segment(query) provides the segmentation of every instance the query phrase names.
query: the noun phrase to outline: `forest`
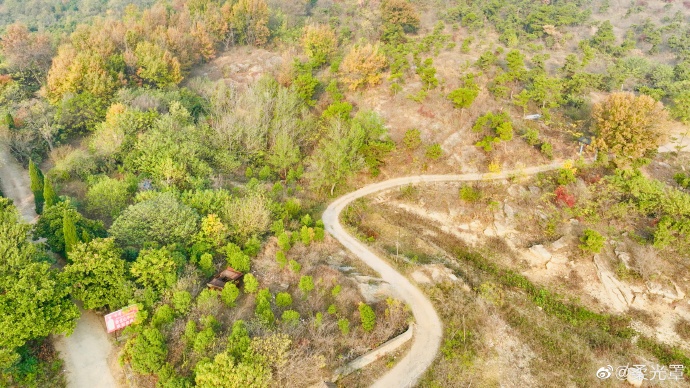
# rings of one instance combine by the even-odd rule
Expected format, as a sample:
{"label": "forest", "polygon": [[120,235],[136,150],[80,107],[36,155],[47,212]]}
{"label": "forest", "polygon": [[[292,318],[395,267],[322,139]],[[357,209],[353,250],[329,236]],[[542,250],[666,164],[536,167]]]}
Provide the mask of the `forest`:
{"label": "forest", "polygon": [[[105,314],[133,304],[140,308],[135,323],[112,337],[131,387],[266,387],[305,386],[329,379],[336,368],[405,331],[411,319],[408,307],[395,298],[366,299],[357,282],[339,268],[353,266],[367,275],[324,230],[321,214],[331,199],[370,182],[410,174],[473,172],[490,173],[558,160],[579,159],[578,147],[586,141],[585,158],[596,159],[591,170],[583,165],[560,169],[548,194],[560,213],[594,225],[609,206],[629,209],[638,242],[678,259],[682,277],[690,267],[683,253],[690,249],[690,180],[681,151],[690,120],[690,11],[686,1],[626,1],[624,8],[606,0],[490,0],[298,0],[68,0],[0,1],[0,138],[28,172],[37,220],[27,224],[9,198],[0,199],[0,386],[65,386],[62,363],[51,342],[54,336],[74,331],[81,309]],[[646,170],[658,156],[659,147],[681,137],[670,172],[658,177]],[[245,274],[241,285],[227,284],[220,293],[206,287],[208,281],[228,266]],[[579,184],[595,175],[587,184],[607,184],[609,197],[590,203]],[[582,237],[583,251],[594,250],[611,228],[612,222]],[[469,364],[453,351],[438,357],[462,371]],[[242,77],[230,67],[254,60],[245,67],[260,69]],[[443,378],[427,374],[424,386],[442,386]],[[359,229],[362,241],[376,242],[376,232]],[[459,197],[469,203],[481,195],[467,188]],[[687,346],[668,357],[687,362]],[[260,54],[276,59],[274,66],[256,60]]]}

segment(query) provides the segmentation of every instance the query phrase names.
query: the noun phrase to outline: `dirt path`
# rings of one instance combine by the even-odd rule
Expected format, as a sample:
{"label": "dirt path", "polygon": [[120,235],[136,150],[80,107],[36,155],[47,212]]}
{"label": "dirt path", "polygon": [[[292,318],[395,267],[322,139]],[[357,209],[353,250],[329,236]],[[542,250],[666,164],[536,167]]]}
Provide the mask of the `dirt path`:
{"label": "dirt path", "polygon": [[345,231],[339,220],[340,213],[354,200],[379,192],[411,184],[458,181],[472,181],[505,179],[513,176],[530,175],[559,168],[563,164],[559,162],[552,164],[493,174],[484,174],[476,173],[457,175],[421,175],[397,178],[369,185],[338,198],[328,206],[322,217],[326,230],[344,246],[378,273],[405,302],[410,306],[416,322],[415,338],[410,351],[395,367],[374,383],[372,387],[410,387],[414,385],[434,360],[438,352],[443,333],[442,324],[432,304],[426,296],[404,276],[398,272],[384,260],[371,251],[368,247]]}
{"label": "dirt path", "polygon": [[[71,388],[114,388],[118,386],[108,363],[113,349],[105,329],[102,317],[90,311],[81,310],[81,315],[73,334],[67,338],[63,335],[55,336],[54,345],[65,362],[67,385]],[[30,182],[27,171],[23,169],[12,156],[7,145],[0,141],[0,187],[6,197],[12,199],[25,220],[32,223],[38,218],[34,208],[34,198],[30,188]]]}

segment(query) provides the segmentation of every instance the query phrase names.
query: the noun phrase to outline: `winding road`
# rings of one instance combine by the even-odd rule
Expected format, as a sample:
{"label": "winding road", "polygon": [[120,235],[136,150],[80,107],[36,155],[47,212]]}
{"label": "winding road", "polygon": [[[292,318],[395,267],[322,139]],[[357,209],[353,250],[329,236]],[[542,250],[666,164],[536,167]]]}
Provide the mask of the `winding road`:
{"label": "winding road", "polygon": [[345,247],[380,275],[383,280],[389,283],[396,294],[409,305],[416,321],[416,327],[412,347],[408,354],[393,368],[371,386],[379,388],[404,387],[413,387],[435,359],[439,349],[443,333],[443,326],[431,302],[424,293],[383,259],[378,256],[365,245],[347,232],[340,223],[339,216],[344,209],[355,200],[375,193],[411,184],[445,182],[499,180],[517,176],[531,175],[560,168],[562,163],[556,162],[547,165],[488,174],[474,173],[458,175],[421,175],[396,178],[369,185],[338,198],[328,206],[322,217],[326,230]]}
{"label": "winding road", "polygon": [[[54,337],[54,345],[63,359],[66,373],[67,386],[71,388],[115,388],[119,386],[109,366],[109,362],[114,358],[112,345],[107,335],[102,317],[90,311],[80,309],[81,314],[73,334],[69,336],[60,335]],[[34,198],[30,188],[29,174],[12,156],[7,145],[0,140],[0,187],[5,196],[13,201],[25,221],[32,223],[38,219],[34,207]]]}

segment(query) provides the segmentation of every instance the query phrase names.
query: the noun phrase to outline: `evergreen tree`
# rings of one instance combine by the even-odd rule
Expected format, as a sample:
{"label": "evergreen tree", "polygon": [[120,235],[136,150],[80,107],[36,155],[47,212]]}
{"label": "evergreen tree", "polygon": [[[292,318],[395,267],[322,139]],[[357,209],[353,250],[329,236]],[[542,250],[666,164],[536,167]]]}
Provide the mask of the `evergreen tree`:
{"label": "evergreen tree", "polygon": [[79,242],[76,226],[74,220],[70,215],[66,209],[63,216],[63,232],[65,244],[65,252],[68,256],[72,250]]}
{"label": "evergreen tree", "polygon": [[57,202],[57,195],[49,178],[45,177],[44,180],[43,194],[44,204],[45,207],[49,207],[53,205]]}
{"label": "evergreen tree", "polygon": [[43,196],[44,182],[43,174],[33,161],[30,158],[29,164],[30,186],[31,190],[34,195],[35,209],[37,214],[41,214],[43,206]]}

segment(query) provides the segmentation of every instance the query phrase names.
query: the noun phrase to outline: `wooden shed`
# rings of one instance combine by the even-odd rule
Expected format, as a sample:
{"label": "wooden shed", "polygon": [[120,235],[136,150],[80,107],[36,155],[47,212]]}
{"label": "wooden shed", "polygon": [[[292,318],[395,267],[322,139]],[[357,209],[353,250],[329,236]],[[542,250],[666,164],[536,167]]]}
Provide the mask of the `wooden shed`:
{"label": "wooden shed", "polygon": [[237,285],[239,285],[244,274],[230,267],[228,267],[219,274],[214,277],[207,285],[211,289],[221,291],[224,287],[226,283],[231,282]]}

